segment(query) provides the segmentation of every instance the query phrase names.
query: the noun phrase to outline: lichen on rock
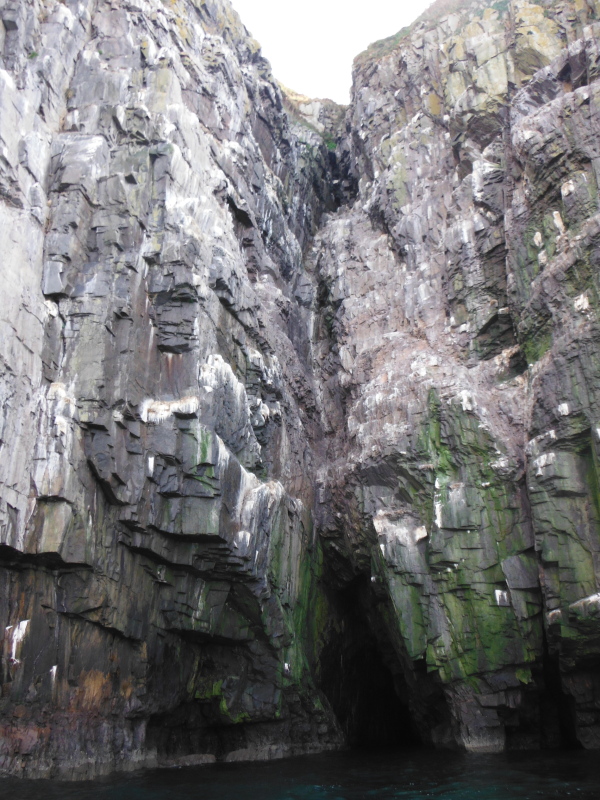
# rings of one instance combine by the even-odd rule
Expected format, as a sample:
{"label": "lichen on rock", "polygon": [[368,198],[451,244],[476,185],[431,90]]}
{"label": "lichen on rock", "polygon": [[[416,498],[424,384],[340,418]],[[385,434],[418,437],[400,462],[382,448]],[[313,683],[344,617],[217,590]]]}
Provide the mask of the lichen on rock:
{"label": "lichen on rock", "polygon": [[599,748],[600,572],[598,246],[598,3],[588,0],[437,3],[410,27],[357,57],[351,106],[303,97],[280,86],[227,0],[6,0],[0,9],[0,237],[5,282],[2,308],[0,459],[0,628],[3,632],[0,710],[0,771],[16,775],[82,778],[147,765],[180,765],[267,758],[412,737],[428,744],[487,751],[574,743]]}

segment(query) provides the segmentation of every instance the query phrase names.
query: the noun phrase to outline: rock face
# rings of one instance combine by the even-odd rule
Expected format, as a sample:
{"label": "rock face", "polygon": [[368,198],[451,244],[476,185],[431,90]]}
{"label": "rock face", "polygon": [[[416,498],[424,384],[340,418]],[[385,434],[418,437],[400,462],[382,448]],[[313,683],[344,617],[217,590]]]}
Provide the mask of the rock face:
{"label": "rock face", "polygon": [[86,777],[136,766],[266,758],[338,747],[345,742],[421,742],[484,751],[569,744],[600,748],[600,339],[598,266],[600,257],[600,4],[590,1],[436,3],[412,28],[373,46],[355,61],[353,101],[348,109],[283,91],[227,0],[0,0],[0,251],[3,255],[0,451],[0,630],[3,636],[0,711],[0,769],[16,775]]}
{"label": "rock face", "polygon": [[3,3],[1,230],[6,293],[2,311],[2,593],[0,629],[4,633],[1,767],[26,774],[90,775],[143,763],[249,757],[340,746],[340,734],[317,693],[309,664],[315,659],[313,600],[322,559],[312,520],[318,418],[308,354],[311,285],[304,277],[301,255],[325,208],[334,209],[328,154],[323,138],[308,128],[294,132],[267,64],[228,4],[219,2],[53,2]]}
{"label": "rock face", "polygon": [[[380,637],[394,644],[395,669],[410,688],[412,714],[424,740],[482,750],[554,744],[564,739],[590,747],[600,746],[598,662],[598,544],[597,316],[598,134],[596,128],[599,29],[595,4],[514,2],[433,7],[439,17],[374,47],[356,61],[353,105],[348,112],[346,143],[360,188],[357,202],[337,214],[316,238],[311,257],[325,297],[331,334],[320,335],[320,363],[337,365],[323,389],[325,425],[332,433],[325,473],[331,504],[322,507],[324,535],[341,581],[348,580],[348,566],[372,576],[370,613],[383,622]],[[442,688],[438,707],[431,704]]]}

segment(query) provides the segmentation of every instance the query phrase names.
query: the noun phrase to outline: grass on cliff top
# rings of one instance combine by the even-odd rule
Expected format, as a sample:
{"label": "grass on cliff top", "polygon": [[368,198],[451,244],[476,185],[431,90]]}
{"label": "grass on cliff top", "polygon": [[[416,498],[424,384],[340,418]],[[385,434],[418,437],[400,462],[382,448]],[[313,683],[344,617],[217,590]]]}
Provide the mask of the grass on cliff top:
{"label": "grass on cliff top", "polygon": [[[320,98],[311,98],[291,90],[279,81],[277,82],[282,93],[284,107],[291,121],[311,131],[323,139],[326,146],[329,150],[335,150],[337,138],[341,133],[341,129],[348,106],[339,104],[332,100]],[[309,104],[313,102],[320,102],[329,112],[329,119],[325,118],[323,122],[325,129],[322,133],[313,125],[299,107],[304,104]]]}
{"label": "grass on cliff top", "polygon": [[347,105],[340,104],[328,98],[316,97],[312,98],[297,92],[284,85],[281,81],[277,80],[277,83],[285,99],[296,106],[303,104],[309,104],[315,101],[319,102],[335,111],[336,111],[343,115],[349,106]]}
{"label": "grass on cliff top", "polygon": [[354,65],[360,67],[371,61],[379,60],[395,50],[401,41],[408,37],[417,26],[422,23],[437,20],[454,12],[463,11],[470,5],[480,6],[482,4],[474,0],[436,0],[409,26],[403,28],[397,33],[391,36],[373,43],[354,59]]}

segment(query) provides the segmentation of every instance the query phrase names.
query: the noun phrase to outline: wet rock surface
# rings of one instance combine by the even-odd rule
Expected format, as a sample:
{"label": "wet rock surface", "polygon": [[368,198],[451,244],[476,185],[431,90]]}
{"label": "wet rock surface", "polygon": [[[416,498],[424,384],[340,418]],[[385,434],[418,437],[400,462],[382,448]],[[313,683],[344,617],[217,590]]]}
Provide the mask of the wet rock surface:
{"label": "wet rock surface", "polygon": [[375,45],[356,59],[351,107],[301,97],[277,85],[255,42],[225,0],[31,0],[0,5],[0,239],[3,258],[0,454],[0,629],[3,633],[0,711],[0,770],[16,775],[86,777],[143,765],[245,760],[337,748],[347,741],[407,740],[484,751],[572,744],[600,747],[600,662],[598,332],[598,4],[591,2],[436,3],[412,28]]}

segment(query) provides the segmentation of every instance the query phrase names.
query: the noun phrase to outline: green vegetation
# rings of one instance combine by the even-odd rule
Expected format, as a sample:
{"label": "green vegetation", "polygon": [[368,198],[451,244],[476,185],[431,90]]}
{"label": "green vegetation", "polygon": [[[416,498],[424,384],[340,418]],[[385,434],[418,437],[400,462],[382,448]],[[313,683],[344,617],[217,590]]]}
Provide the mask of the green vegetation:
{"label": "green vegetation", "polygon": [[379,60],[395,50],[399,43],[405,39],[411,32],[414,26],[414,25],[402,28],[399,32],[392,36],[375,42],[369,46],[366,50],[355,58],[355,63],[362,65],[371,60]]}
{"label": "green vegetation", "polygon": [[548,323],[541,329],[532,334],[530,332],[525,338],[522,347],[526,360],[529,365],[533,364],[539,360],[552,346],[552,332]]}
{"label": "green vegetation", "polygon": [[510,0],[497,0],[497,2],[493,3],[491,7],[495,10],[502,16],[509,11]]}
{"label": "green vegetation", "polygon": [[[371,61],[379,60],[394,51],[403,40],[407,38],[420,23],[427,22],[434,22],[444,16],[457,12],[465,12],[465,0],[437,0],[413,23],[409,26],[401,29],[398,33],[390,37],[375,42],[355,58],[355,64],[361,66]],[[505,4],[508,6],[509,0],[498,0],[496,5],[501,6]],[[470,13],[473,17],[473,8]]]}
{"label": "green vegetation", "polygon": [[209,700],[222,696],[223,680],[221,680],[207,684],[205,683],[201,683],[194,693],[194,698],[198,700]]}

